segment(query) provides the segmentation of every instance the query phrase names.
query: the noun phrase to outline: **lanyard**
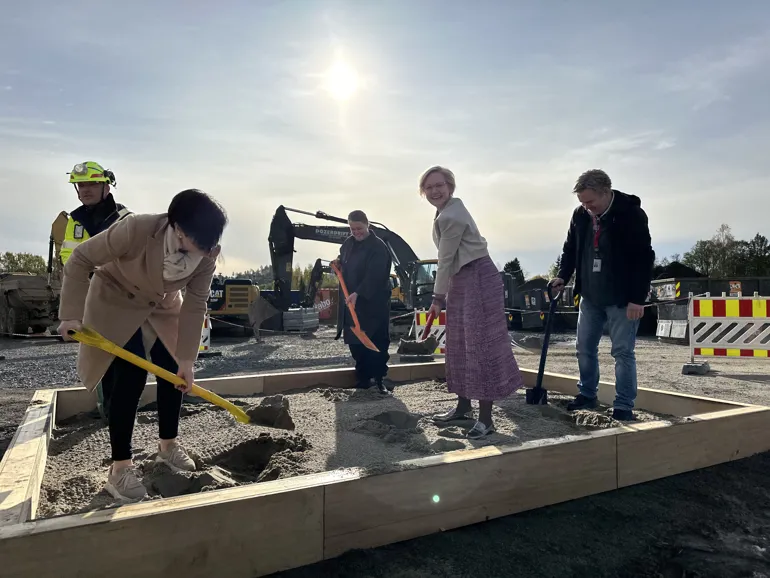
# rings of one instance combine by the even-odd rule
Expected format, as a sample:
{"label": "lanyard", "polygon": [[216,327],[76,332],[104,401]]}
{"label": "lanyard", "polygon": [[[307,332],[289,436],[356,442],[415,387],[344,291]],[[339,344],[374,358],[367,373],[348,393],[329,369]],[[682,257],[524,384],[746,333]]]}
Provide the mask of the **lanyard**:
{"label": "lanyard", "polygon": [[593,242],[594,251],[598,253],[599,249],[599,239],[601,227],[600,222],[598,218],[594,217],[593,220],[593,229],[594,233]]}

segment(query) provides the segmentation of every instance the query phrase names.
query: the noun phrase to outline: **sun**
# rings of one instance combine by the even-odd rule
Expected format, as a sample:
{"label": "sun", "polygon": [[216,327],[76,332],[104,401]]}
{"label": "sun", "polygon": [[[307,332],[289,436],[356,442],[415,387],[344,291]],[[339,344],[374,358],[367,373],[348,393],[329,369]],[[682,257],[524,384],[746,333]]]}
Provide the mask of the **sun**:
{"label": "sun", "polygon": [[325,74],[325,87],[328,93],[335,99],[339,101],[345,101],[350,99],[358,91],[360,84],[359,77],[356,71],[343,60],[339,59],[332,66]]}

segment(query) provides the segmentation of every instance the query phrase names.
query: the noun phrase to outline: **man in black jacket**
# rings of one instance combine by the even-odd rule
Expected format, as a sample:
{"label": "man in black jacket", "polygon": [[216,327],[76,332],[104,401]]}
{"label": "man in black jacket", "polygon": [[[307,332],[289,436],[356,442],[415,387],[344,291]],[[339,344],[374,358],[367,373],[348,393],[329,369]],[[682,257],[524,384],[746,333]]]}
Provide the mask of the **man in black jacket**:
{"label": "man in black jacket", "polygon": [[580,373],[579,394],[568,406],[569,411],[596,407],[599,376],[598,347],[606,322],[612,344],[611,353],[615,360],[616,394],[613,413],[615,419],[629,421],[635,419],[632,412],[637,392],[637,374],[634,348],[637,330],[649,292],[655,255],[652,249],[647,217],[638,197],[614,190],[608,174],[597,169],[585,172],[577,180],[574,190],[581,204],[573,213],[561,258],[558,277],[552,280],[554,289],[559,291],[575,272],[574,292],[580,297],[576,347]]}
{"label": "man in black jacket", "polygon": [[390,283],[391,257],[386,244],[370,230],[368,218],[363,211],[357,210],[350,213],[347,220],[352,234],[341,246],[338,262],[349,293],[348,303],[354,308],[362,329],[380,351],[376,352],[364,347],[352,331],[352,318],[345,303],[341,301],[338,310],[337,339],[344,331],[344,341],[349,347],[356,364],[357,388],[368,388],[374,383],[382,394],[390,394],[383,382],[388,370],[390,335],[389,331],[391,287]]}

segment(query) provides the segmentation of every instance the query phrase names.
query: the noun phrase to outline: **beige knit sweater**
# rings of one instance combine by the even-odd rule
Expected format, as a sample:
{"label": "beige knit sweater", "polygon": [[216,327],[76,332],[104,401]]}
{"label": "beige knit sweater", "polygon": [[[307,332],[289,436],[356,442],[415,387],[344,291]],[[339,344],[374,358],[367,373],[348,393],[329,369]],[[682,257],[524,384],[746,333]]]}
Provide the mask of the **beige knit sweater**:
{"label": "beige knit sweater", "polygon": [[481,234],[474,220],[461,200],[453,196],[444,207],[436,213],[433,225],[433,239],[438,251],[438,266],[434,289],[436,295],[445,296],[448,290],[450,277],[455,274],[465,265],[477,259],[488,256],[487,242]]}

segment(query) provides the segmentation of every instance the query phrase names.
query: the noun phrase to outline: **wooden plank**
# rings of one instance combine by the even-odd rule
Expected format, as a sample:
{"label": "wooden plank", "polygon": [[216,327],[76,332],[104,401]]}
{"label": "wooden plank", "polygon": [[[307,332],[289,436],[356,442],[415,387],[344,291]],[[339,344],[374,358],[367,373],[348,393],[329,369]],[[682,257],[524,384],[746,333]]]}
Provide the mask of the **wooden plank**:
{"label": "wooden plank", "polygon": [[546,440],[513,448],[491,447],[452,453],[425,459],[426,467],[364,478],[327,487],[325,506],[325,534],[324,557],[333,558],[351,549],[376,547],[614,489],[616,485],[616,444],[613,432],[608,430],[562,443],[557,440]]}
{"label": "wooden plank", "polygon": [[[637,408],[656,413],[666,414],[683,417],[697,414],[730,409],[736,407],[756,407],[747,404],[669,391],[638,387],[636,403]],[[562,374],[545,372],[542,385],[548,390],[568,395],[577,395],[577,377]],[[615,397],[615,383],[600,381],[598,397],[601,403],[612,405]],[[537,370],[521,369],[526,387],[533,387],[536,382]]]}
{"label": "wooden plank", "polygon": [[0,464],[0,527],[27,522],[35,517],[39,501],[40,487],[45,469],[48,447],[55,409],[56,399],[55,390],[37,390],[34,394],[23,420],[12,440]]}
{"label": "wooden plank", "polygon": [[426,380],[440,378],[445,378],[445,363],[444,359],[439,361],[436,361],[412,365],[409,379],[414,380]]}
{"label": "wooden plank", "polygon": [[89,392],[84,386],[73,386],[75,387],[60,388],[56,390],[56,400],[55,423],[56,423],[82,413],[89,412],[96,409],[97,405],[97,398],[95,392]]}
{"label": "wooden plank", "polygon": [[618,485],[623,487],[678,474],[750,456],[770,449],[770,408],[754,407],[745,407],[695,416],[688,421],[663,429],[652,424],[641,424],[618,436]]}
{"label": "wooden plank", "polygon": [[104,576],[106,567],[110,576],[156,578],[178,575],[195,578],[223,575],[234,578],[253,578],[320,561],[323,554],[323,514],[325,485],[357,474],[325,473],[213,492],[130,505],[115,509],[38,521],[0,529],[0,556],[3,578],[95,578]]}

